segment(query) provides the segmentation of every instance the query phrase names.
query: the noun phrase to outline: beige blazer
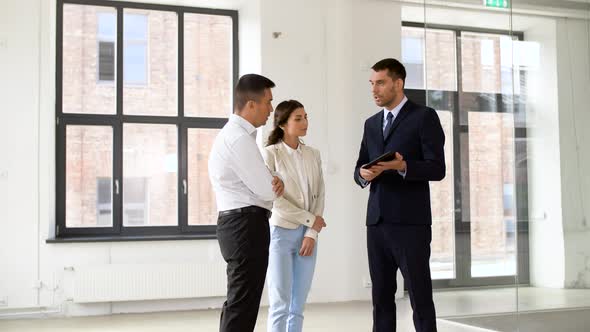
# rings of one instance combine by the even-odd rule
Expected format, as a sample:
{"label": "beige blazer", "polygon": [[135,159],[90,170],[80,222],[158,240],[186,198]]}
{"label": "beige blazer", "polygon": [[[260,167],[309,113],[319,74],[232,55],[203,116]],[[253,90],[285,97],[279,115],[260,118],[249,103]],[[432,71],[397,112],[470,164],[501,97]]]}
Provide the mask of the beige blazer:
{"label": "beige blazer", "polygon": [[288,153],[287,148],[282,142],[266,147],[263,152],[263,157],[270,171],[278,173],[284,183],[284,191],[283,195],[274,201],[270,220],[270,224],[290,229],[296,229],[300,224],[308,227],[305,236],[317,239],[317,233],[312,228],[316,216],[323,216],[325,189],[321,164],[321,160],[319,151],[303,144],[300,145],[305,169],[309,184],[309,211],[304,210],[304,201],[303,192],[300,187],[296,167]]}

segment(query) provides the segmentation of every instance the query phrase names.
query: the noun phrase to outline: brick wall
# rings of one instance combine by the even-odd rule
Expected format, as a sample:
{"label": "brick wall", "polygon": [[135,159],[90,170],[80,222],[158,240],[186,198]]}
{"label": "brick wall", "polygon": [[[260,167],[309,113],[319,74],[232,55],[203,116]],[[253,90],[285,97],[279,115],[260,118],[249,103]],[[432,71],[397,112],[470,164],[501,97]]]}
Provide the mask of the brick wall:
{"label": "brick wall", "polygon": [[[194,14],[185,14],[185,84],[185,112],[186,116],[228,117],[231,111],[232,25],[231,18]],[[98,17],[101,12],[115,15],[115,10],[105,7],[64,5],[63,82],[63,111],[72,113],[115,114],[115,81],[98,81],[98,42],[106,39],[98,34]],[[177,175],[176,171],[177,127],[168,125],[126,124],[123,128],[124,178],[147,179],[145,202],[149,225],[173,225],[177,223]],[[177,54],[177,17],[175,13],[139,10],[126,10],[125,14],[146,15],[148,24],[147,39],[147,81],[143,84],[124,84],[123,113],[130,115],[177,115]],[[84,128],[68,131],[67,146],[67,225],[71,227],[97,225],[97,177],[111,177],[112,138],[111,130]],[[207,160],[210,147],[217,130],[190,130],[188,143],[189,181],[189,225],[216,223],[216,208],[207,173]]]}

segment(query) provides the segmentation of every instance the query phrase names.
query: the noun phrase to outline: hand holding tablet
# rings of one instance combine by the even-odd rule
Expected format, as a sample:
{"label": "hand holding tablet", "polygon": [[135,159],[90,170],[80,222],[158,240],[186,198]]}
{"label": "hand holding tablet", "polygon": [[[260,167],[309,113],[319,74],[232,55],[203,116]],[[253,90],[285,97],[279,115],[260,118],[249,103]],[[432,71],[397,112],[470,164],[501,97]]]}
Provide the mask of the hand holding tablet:
{"label": "hand holding tablet", "polygon": [[395,151],[391,151],[386,153],[385,153],[373,160],[366,164],[362,166],[362,168],[367,169],[368,169],[380,162],[385,161],[390,161],[395,159],[395,155],[396,153]]}

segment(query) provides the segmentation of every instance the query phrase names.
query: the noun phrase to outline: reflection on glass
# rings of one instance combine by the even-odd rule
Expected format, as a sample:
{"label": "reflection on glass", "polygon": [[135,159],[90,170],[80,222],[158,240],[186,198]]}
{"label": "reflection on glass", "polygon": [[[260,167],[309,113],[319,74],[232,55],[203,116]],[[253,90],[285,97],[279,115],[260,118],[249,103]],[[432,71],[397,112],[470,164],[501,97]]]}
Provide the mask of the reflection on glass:
{"label": "reflection on glass", "polygon": [[455,278],[455,242],[453,189],[454,181],[453,174],[452,113],[448,111],[437,111],[446,137],[445,152],[446,173],[445,177],[441,182],[430,182],[430,191],[432,211],[432,237],[431,250],[432,252],[430,262],[432,279],[451,279]]}
{"label": "reflection on glass", "polygon": [[123,131],[123,226],[140,226],[177,225],[178,216],[177,211],[178,194],[177,189],[177,127],[173,125],[147,124],[124,124]]}
{"label": "reflection on glass", "polygon": [[113,132],[112,127],[100,126],[77,126],[73,125],[66,128],[66,227],[112,227],[113,221],[112,206],[113,202],[112,191],[113,153]]}
{"label": "reflection on glass", "polygon": [[469,117],[469,169],[471,225],[471,273],[473,277],[516,275],[516,211],[515,207],[514,118],[511,113],[498,113],[470,112]]}
{"label": "reflection on glass", "polygon": [[188,225],[212,225],[216,224],[217,218],[217,211],[215,197],[209,180],[208,167],[209,152],[219,129],[198,129],[188,128]]}
{"label": "reflection on glass", "polygon": [[[406,88],[413,89],[425,89],[424,81],[426,79],[429,90],[457,91],[456,76],[456,40],[454,31],[435,29],[428,29],[409,27],[404,26],[402,29],[402,60],[407,70]],[[426,46],[424,42],[424,31],[426,31]],[[426,70],[424,65],[426,61]]]}
{"label": "reflection on glass", "polygon": [[402,62],[405,66],[407,75],[405,83],[405,87],[409,89],[425,89],[424,78],[425,73],[424,64],[424,28],[419,28],[405,27],[402,27],[402,43],[401,47],[402,53]]}
{"label": "reflection on glass", "polygon": [[232,111],[232,72],[233,68],[232,45],[232,18],[225,16],[221,16],[198,14],[184,14],[184,21],[184,105],[185,115],[196,117],[216,117],[227,118]]}
{"label": "reflection on glass", "polygon": [[[462,87],[464,92],[474,92],[512,95],[513,93],[520,94],[520,72],[516,69],[513,73],[513,42],[517,38],[514,36],[466,32],[461,33],[461,53]],[[513,92],[513,82],[517,83],[514,87]]]}

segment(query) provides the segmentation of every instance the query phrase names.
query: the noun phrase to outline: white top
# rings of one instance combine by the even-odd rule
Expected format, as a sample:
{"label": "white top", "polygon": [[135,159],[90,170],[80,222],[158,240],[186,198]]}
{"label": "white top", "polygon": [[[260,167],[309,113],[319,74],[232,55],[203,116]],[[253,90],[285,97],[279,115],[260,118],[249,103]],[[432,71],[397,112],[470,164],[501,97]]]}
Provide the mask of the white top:
{"label": "white top", "polygon": [[222,129],[215,139],[210,155],[208,165],[210,181],[215,192],[218,212],[249,206],[258,206],[270,210],[276,197],[272,188],[272,174],[266,166],[256,143],[256,128],[246,120],[238,115],[232,114],[228,122]]}
{"label": "white top", "polygon": [[[393,122],[401,110],[402,108],[408,100],[408,99],[405,95],[404,97],[400,103],[395,107],[391,110],[387,110],[386,108],[383,108],[383,114],[384,118],[382,131],[383,130],[385,130],[386,123],[387,121],[387,117],[388,113],[392,113],[393,115],[392,122]],[[398,174],[405,178],[405,177],[407,170],[401,171],[398,170]]]}
{"label": "white top", "polygon": [[387,110],[386,108],[383,108],[383,118],[384,116],[382,131],[384,131],[387,123],[387,115],[390,113],[394,114],[393,115],[392,122],[393,122],[401,110],[401,109],[405,104],[408,100],[406,96],[404,96],[404,97],[400,103],[395,107],[391,110]]}
{"label": "white top", "polygon": [[289,156],[296,167],[297,175],[297,181],[301,190],[303,194],[304,202],[304,209],[309,211],[309,183],[305,168],[301,146],[299,143],[297,149],[292,148],[283,141],[282,142]]}

